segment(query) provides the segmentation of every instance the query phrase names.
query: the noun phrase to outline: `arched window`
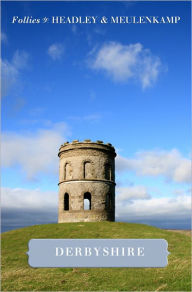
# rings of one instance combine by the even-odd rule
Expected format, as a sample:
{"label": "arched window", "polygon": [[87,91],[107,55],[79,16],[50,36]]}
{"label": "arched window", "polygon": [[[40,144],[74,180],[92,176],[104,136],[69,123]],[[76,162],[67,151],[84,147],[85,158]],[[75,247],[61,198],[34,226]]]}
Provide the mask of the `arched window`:
{"label": "arched window", "polygon": [[64,195],[64,209],[65,211],[69,210],[69,195],[70,194],[66,193]]}
{"label": "arched window", "polygon": [[68,163],[66,163],[64,169],[64,180],[66,180],[71,179],[72,175],[72,169],[70,164]]}
{"label": "arched window", "polygon": [[84,171],[83,169],[84,174],[85,175],[83,175],[85,179],[89,179],[92,178],[92,165],[90,161],[86,161],[85,163],[84,161]]}
{"label": "arched window", "polygon": [[91,194],[88,192],[87,191],[84,195],[84,210],[91,210]]}
{"label": "arched window", "polygon": [[67,175],[68,163],[66,163],[64,167],[64,180],[68,179],[67,178]]}
{"label": "arched window", "polygon": [[106,163],[105,166],[105,179],[107,180],[111,180],[111,167],[109,163]]}

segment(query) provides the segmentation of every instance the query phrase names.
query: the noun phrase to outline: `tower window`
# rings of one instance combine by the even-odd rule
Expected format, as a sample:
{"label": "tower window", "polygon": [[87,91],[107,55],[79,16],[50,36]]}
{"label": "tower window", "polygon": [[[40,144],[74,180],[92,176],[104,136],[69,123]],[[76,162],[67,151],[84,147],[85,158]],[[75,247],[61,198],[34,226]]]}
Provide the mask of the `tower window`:
{"label": "tower window", "polygon": [[66,163],[64,169],[64,180],[68,179],[67,178],[68,167],[69,165],[70,164]]}
{"label": "tower window", "polygon": [[106,209],[111,209],[112,203],[111,199],[112,200],[110,193],[107,193],[106,198],[106,204],[105,205]]}
{"label": "tower window", "polygon": [[92,166],[91,162],[87,161],[85,162],[84,163],[84,177],[85,179],[89,179],[92,178]]}
{"label": "tower window", "polygon": [[64,169],[64,180],[67,180],[72,178],[72,168],[70,164],[68,163],[66,163]]}
{"label": "tower window", "polygon": [[105,166],[105,179],[107,180],[111,180],[111,167],[109,163],[106,163]]}
{"label": "tower window", "polygon": [[84,210],[91,210],[91,194],[88,192],[87,191],[84,195]]}
{"label": "tower window", "polygon": [[67,193],[65,193],[64,198],[64,209],[65,211],[69,210],[69,194]]}

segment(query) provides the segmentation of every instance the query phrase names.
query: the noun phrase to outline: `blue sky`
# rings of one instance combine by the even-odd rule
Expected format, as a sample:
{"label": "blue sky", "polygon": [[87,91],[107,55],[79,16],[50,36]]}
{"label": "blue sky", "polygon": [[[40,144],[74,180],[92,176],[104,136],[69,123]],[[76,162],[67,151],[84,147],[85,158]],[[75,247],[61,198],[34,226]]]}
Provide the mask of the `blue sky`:
{"label": "blue sky", "polygon": [[[89,138],[94,141],[99,140],[112,143],[118,152],[116,163],[117,196],[117,220],[123,220],[145,222],[163,227],[189,228],[190,199],[189,188],[189,164],[190,98],[190,2],[153,2],[112,2],[108,3],[98,2],[2,2],[2,148],[2,181],[4,209],[13,209],[11,198],[16,198],[15,211],[36,210],[32,202],[36,202],[40,209],[46,204],[49,210],[56,210],[57,198],[58,165],[57,154],[58,148],[63,141],[77,139],[82,140]],[[181,16],[181,21],[177,24],[60,24],[25,24],[11,23],[13,16],[23,17],[28,16],[35,18],[51,17],[56,15],[69,16],[143,16]],[[158,216],[150,210],[163,210]],[[10,223],[14,220],[8,218]],[[39,222],[44,223],[40,217]]]}

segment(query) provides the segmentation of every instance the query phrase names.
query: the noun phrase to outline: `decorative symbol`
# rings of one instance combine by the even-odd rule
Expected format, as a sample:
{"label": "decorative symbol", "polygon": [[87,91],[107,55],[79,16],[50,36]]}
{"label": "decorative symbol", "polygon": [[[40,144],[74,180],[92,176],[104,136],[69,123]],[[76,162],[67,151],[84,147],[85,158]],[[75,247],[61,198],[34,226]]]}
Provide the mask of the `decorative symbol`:
{"label": "decorative symbol", "polygon": [[49,18],[45,17],[43,18],[42,19],[43,23],[48,23],[49,22]]}
{"label": "decorative symbol", "polygon": [[108,20],[106,16],[103,16],[101,19],[101,23],[104,24],[108,23]]}

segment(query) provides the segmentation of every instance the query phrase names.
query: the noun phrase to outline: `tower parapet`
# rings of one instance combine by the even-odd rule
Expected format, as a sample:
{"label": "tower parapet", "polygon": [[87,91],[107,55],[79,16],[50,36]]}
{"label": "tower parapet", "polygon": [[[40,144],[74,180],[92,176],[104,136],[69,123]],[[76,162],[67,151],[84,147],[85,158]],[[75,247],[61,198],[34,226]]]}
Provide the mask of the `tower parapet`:
{"label": "tower parapet", "polygon": [[114,147],[109,143],[105,144],[101,141],[92,142],[92,141],[88,139],[81,142],[75,140],[70,143],[66,142],[60,147],[58,155],[60,159],[59,178],[59,211],[58,222],[69,222],[92,221],[102,221],[104,220],[115,221],[115,157],[116,155]]}

